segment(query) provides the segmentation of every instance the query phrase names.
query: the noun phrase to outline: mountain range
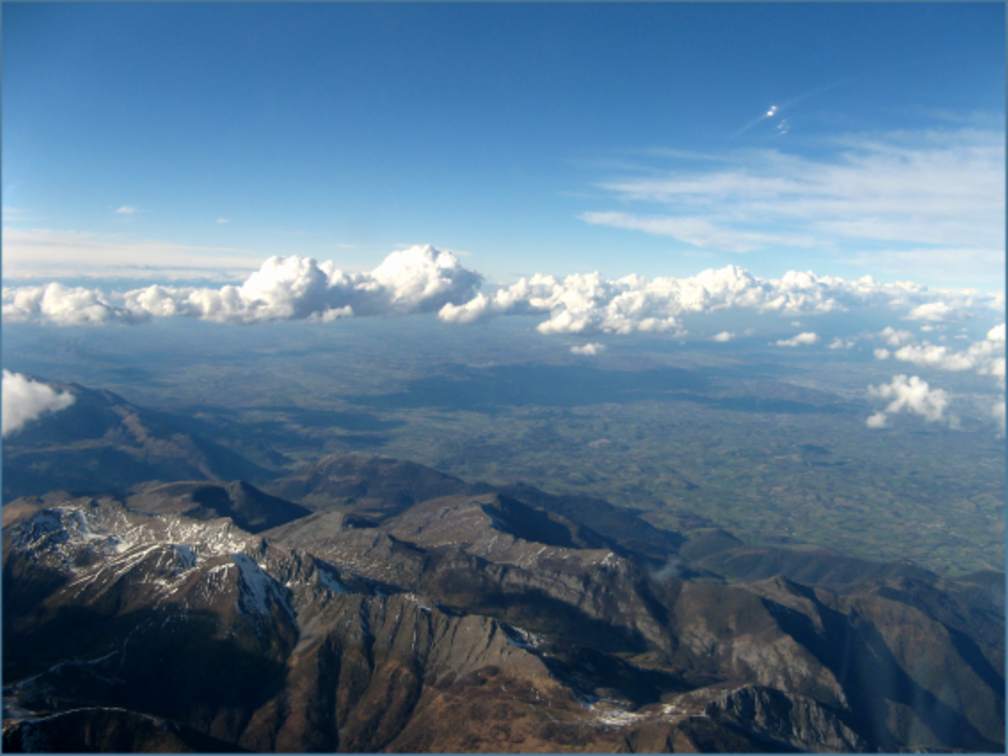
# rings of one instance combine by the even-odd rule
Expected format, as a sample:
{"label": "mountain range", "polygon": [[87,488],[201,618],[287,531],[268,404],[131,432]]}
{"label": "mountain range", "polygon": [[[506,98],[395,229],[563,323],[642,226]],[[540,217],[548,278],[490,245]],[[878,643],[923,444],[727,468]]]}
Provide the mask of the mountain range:
{"label": "mountain range", "polygon": [[526,484],[500,486],[466,481],[408,461],[350,453],[330,455],[298,466],[250,463],[237,451],[194,431],[180,418],[135,407],[116,395],[73,385],[75,405],[46,417],[5,442],[3,532],[4,749],[12,751],[819,751],[1004,750],[1004,574],[984,571],[950,579],[907,562],[874,562],[815,547],[750,545],[726,530],[697,526],[678,533],[653,526],[640,514],[593,497],[551,495]]}

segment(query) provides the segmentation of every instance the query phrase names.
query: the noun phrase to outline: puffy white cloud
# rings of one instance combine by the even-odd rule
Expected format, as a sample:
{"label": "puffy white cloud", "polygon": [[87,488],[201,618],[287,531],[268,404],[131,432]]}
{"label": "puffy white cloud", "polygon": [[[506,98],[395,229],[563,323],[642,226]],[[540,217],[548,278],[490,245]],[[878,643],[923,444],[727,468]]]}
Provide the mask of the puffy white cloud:
{"label": "puffy white cloud", "polygon": [[[482,276],[462,266],[455,254],[428,246],[416,246],[393,252],[370,272],[345,272],[333,263],[297,256],[269,258],[240,283],[200,287],[159,284],[118,292],[53,284],[4,288],[3,315],[10,322],[26,321],[75,324],[142,321],[154,317],[189,317],[233,324],[296,319],[324,322],[343,317],[437,311],[442,322],[467,323],[499,315],[541,315],[537,328],[543,334],[577,334],[684,333],[683,317],[727,310],[745,310],[789,317],[848,312],[866,307],[887,309],[904,314],[924,304],[939,302],[951,311],[966,313],[989,307],[994,296],[968,291],[933,291],[909,282],[880,283],[867,276],[853,280],[792,270],[777,278],[762,278],[734,264],[684,277],[630,275],[610,280],[595,272],[556,276],[537,273],[509,285],[480,291]],[[906,332],[890,329],[889,339],[904,339]]]}
{"label": "puffy white cloud", "polygon": [[856,342],[856,338],[844,338],[836,337],[829,342],[828,348],[832,350],[849,349],[853,347]]}
{"label": "puffy white cloud", "polygon": [[720,342],[724,343],[732,340],[735,338],[735,334],[730,331],[725,330],[718,333],[711,337],[713,341]]}
{"label": "puffy white cloud", "polygon": [[571,353],[586,356],[596,356],[606,349],[603,344],[596,342],[590,342],[582,345],[575,345],[570,348]]}
{"label": "puffy white cloud", "polygon": [[427,246],[415,246],[392,253],[371,272],[349,273],[336,269],[335,264],[298,256],[269,258],[240,285],[226,285],[216,288],[184,287],[153,285],[116,294],[81,288],[70,289],[54,283],[44,287],[20,287],[3,290],[3,317],[10,321],[40,321],[67,325],[112,322],[133,322],[151,317],[186,316],[221,322],[247,323],[274,320],[308,319],[325,321],[355,315],[425,312],[435,310],[451,300],[466,300],[473,296],[482,279],[478,274],[463,267],[453,254]]}
{"label": "puffy white cloud", "polygon": [[940,321],[947,319],[954,311],[946,302],[939,301],[922,304],[912,309],[906,318],[913,320]]}
{"label": "puffy white cloud", "polygon": [[5,437],[18,431],[25,425],[47,412],[56,412],[71,406],[75,400],[73,394],[55,390],[47,384],[30,379],[19,373],[2,370],[2,435]]}
{"label": "puffy white cloud", "polygon": [[866,425],[870,428],[881,428],[886,426],[887,417],[884,412],[875,412],[866,419]]}
{"label": "puffy white cloud", "polygon": [[928,383],[917,376],[907,376],[903,374],[893,376],[891,383],[868,387],[868,394],[871,398],[888,402],[883,409],[871,415],[866,421],[867,426],[873,428],[884,428],[888,415],[904,412],[921,416],[928,422],[943,421],[948,403],[948,396],[944,390],[930,387]]}
{"label": "puffy white cloud", "polygon": [[[971,344],[966,350],[956,351],[944,345],[937,345],[926,341],[920,344],[905,344],[892,351],[891,355],[894,359],[918,365],[954,372],[973,371],[981,375],[988,375],[1004,380],[1005,372],[1005,326],[1003,322],[991,328],[984,338]],[[875,357],[881,359],[889,358],[890,354],[889,350],[875,349]]]}
{"label": "puffy white cloud", "polygon": [[895,329],[891,326],[886,326],[878,335],[889,345],[895,347],[900,345],[912,339],[914,335],[910,332],[905,330],[899,330]]}
{"label": "puffy white cloud", "polygon": [[890,350],[883,348],[876,348],[872,351],[876,359],[883,360],[888,359],[891,355]]}
{"label": "puffy white cloud", "polygon": [[761,278],[733,264],[719,269],[709,269],[688,277],[646,277],[631,275],[616,279],[604,279],[597,273],[568,275],[562,278],[537,273],[492,292],[481,292],[468,301],[447,303],[438,315],[446,322],[467,323],[497,315],[520,314],[543,314],[547,317],[537,326],[541,333],[620,333],[668,331],[682,333],[681,316],[730,309],[746,309],[791,315],[839,312],[866,305],[903,309],[937,298],[952,299],[957,307],[975,305],[975,294],[968,301],[957,292],[936,293],[908,282],[881,284],[867,276],[854,280],[790,270],[778,279]]}
{"label": "puffy white cloud", "polygon": [[786,347],[792,347],[810,345],[817,343],[819,336],[813,332],[803,332],[789,338],[775,341],[775,346]]}
{"label": "puffy white cloud", "polygon": [[136,312],[112,302],[110,297],[97,290],[79,287],[67,287],[55,282],[42,286],[17,287],[3,290],[3,320],[10,322],[30,321],[51,322],[66,325],[77,325],[113,322],[135,322],[145,319],[146,313]]}
{"label": "puffy white cloud", "polygon": [[114,213],[121,215],[132,215],[136,214],[137,210],[135,207],[127,205],[123,205],[115,209]]}

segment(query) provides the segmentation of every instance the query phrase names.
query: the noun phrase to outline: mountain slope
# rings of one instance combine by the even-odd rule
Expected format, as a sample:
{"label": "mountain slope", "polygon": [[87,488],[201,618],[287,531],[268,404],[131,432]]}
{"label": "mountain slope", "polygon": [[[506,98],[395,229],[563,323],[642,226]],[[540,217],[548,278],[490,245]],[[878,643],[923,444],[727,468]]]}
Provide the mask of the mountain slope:
{"label": "mountain slope", "polygon": [[[152,743],[151,717],[169,724],[173,748],[198,747],[190,733],[249,750],[440,751],[787,750],[823,751],[936,749],[997,750],[1004,744],[1003,608],[990,593],[997,576],[978,575],[959,582],[870,563],[835,562],[829,553],[803,552],[812,565],[801,573],[824,584],[806,584],[777,573],[746,578],[736,569],[749,547],[724,534],[698,534],[691,539],[658,531],[634,542],[625,528],[596,529],[604,502],[581,512],[567,500],[514,488],[498,492],[392,460],[343,459],[320,464],[311,509],[243,484],[190,483],[140,487],[132,498],[53,496],[17,500],[4,508],[5,745],[91,743],[80,708],[126,732],[116,743]],[[794,573],[798,558],[772,555],[758,563],[766,574],[777,564]],[[45,741],[24,737],[54,728]]]}
{"label": "mountain slope", "polygon": [[261,479],[270,473],[221,444],[192,431],[187,419],[144,409],[111,392],[90,389],[79,385],[48,382],[54,389],[74,395],[74,403],[59,412],[46,414],[3,439],[3,499],[9,501],[20,496],[37,495],[53,490],[99,493],[124,492],[133,485],[146,481]]}

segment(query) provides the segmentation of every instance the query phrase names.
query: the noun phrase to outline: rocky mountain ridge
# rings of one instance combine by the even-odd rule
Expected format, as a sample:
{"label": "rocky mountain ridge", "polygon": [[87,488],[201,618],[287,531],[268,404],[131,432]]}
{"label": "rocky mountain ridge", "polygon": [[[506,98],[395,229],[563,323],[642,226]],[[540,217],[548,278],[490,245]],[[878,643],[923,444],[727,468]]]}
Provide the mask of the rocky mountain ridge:
{"label": "rocky mountain ridge", "polygon": [[67,750],[118,745],[203,750],[359,751],[956,750],[1002,750],[1004,739],[1004,609],[996,575],[949,581],[909,565],[880,565],[809,549],[754,549],[721,532],[668,533],[604,502],[551,496],[525,487],[495,489],[394,460],[346,455],[323,460],[263,491],[244,482],[138,485],[124,496],[76,496],[65,492],[19,499],[4,507],[5,749]]}

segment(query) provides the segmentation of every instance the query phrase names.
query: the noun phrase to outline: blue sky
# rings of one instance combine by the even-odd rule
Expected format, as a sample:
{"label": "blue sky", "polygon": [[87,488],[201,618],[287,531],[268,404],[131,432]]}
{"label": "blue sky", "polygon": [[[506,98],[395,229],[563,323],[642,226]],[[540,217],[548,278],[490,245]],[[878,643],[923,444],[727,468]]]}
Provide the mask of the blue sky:
{"label": "blue sky", "polygon": [[62,274],[85,264],[219,267],[279,254],[306,254],[351,268],[372,268],[394,247],[420,242],[459,251],[467,265],[502,283],[536,270],[556,274],[597,269],[605,275],[683,275],[732,262],[766,276],[790,269],[999,289],[1003,280],[1004,9],[1001,4],[795,5],[301,5],[7,4],[3,8],[3,182],[5,275],[34,273],[40,260]]}

